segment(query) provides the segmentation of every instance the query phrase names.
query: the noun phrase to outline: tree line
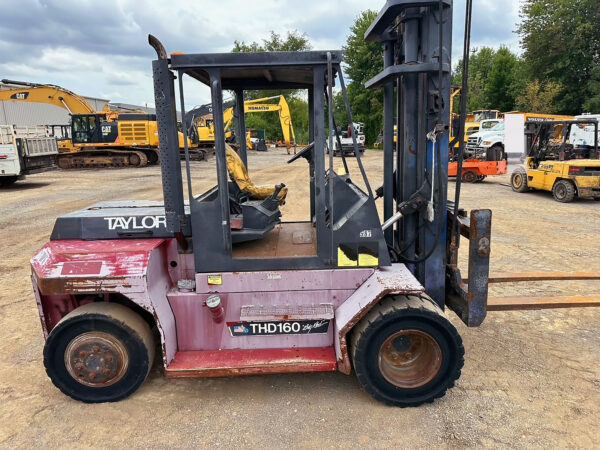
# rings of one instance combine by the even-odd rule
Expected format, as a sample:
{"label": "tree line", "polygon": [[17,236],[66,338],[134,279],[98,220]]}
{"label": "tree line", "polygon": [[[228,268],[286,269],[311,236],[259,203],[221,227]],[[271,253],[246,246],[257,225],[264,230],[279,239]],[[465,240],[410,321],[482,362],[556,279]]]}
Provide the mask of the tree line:
{"label": "tree line", "polygon": [[[467,101],[467,110],[486,109],[497,109],[505,112],[514,110],[575,115],[584,112],[600,113],[600,0],[524,0],[521,7],[520,22],[515,30],[520,38],[521,53],[517,54],[503,45],[496,49],[489,47],[473,48],[469,58],[469,89]],[[367,142],[373,143],[383,126],[382,90],[365,90],[364,83],[383,69],[381,44],[364,41],[364,33],[376,16],[376,11],[368,10],[357,15],[344,46],[345,56],[344,70],[349,100],[355,121],[364,123]],[[293,30],[285,36],[272,32],[262,43],[235,42],[233,51],[309,51],[312,47],[305,34]],[[298,141],[307,142],[308,117],[306,100],[298,91],[285,91]],[[268,137],[282,138],[278,122],[270,114],[250,114],[245,119],[248,127],[265,129]],[[341,94],[338,90],[334,99],[334,115],[338,126],[346,127],[347,121]],[[460,85],[462,78],[462,61],[458,62],[452,72],[452,84]],[[249,92],[247,97],[268,96],[264,93]]]}

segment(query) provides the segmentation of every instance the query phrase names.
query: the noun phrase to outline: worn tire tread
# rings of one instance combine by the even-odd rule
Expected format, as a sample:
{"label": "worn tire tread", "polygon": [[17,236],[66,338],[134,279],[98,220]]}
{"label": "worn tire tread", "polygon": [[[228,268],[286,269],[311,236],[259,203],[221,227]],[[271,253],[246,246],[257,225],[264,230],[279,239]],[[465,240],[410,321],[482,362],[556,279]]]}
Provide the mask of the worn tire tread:
{"label": "worn tire tread", "polygon": [[[84,317],[89,316],[90,320],[103,316],[115,321],[138,334],[145,346],[148,352],[148,366],[144,379],[148,376],[153,364],[155,355],[154,336],[147,322],[140,316],[131,309],[116,303],[97,302],[87,304],[79,307],[64,316],[55,326],[51,332],[55,333],[60,332],[61,328],[69,325],[70,320],[76,317]],[[59,384],[55,380],[50,374],[51,356],[44,347],[44,367],[52,383],[64,394],[71,397],[71,394]],[[121,397],[111,401],[116,401],[126,397],[134,391],[125,394]],[[93,400],[85,401],[87,403],[97,403]]]}
{"label": "worn tire tread", "polygon": [[[455,382],[460,378],[462,369],[464,365],[464,346],[461,338],[455,327],[448,320],[444,331],[450,333],[452,339],[459,343],[458,348],[457,363],[452,374],[448,379],[446,384],[441,390],[431,397],[418,402],[404,403],[390,400],[377,392],[369,382],[366,373],[356,369],[356,357],[362,338],[366,335],[368,328],[379,320],[386,320],[387,314],[412,314],[426,318],[439,319],[439,316],[445,317],[441,308],[426,294],[418,295],[401,295],[387,296],[371,309],[367,314],[353,329],[349,338],[350,352],[355,373],[363,389],[373,397],[389,406],[414,407],[427,403],[431,403],[446,394],[447,390],[455,386]],[[362,345],[366,345],[366,340],[362,340]]]}

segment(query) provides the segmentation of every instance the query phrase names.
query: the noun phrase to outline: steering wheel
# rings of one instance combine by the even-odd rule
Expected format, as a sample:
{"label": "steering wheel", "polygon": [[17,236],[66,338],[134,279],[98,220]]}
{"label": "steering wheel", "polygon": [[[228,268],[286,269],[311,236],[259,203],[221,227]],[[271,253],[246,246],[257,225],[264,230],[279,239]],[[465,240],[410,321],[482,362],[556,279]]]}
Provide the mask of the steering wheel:
{"label": "steering wheel", "polygon": [[293,162],[302,157],[306,158],[308,161],[311,153],[314,148],[314,142],[313,142],[308,145],[308,146],[304,147],[301,151],[296,154],[290,159],[286,162],[289,164]]}

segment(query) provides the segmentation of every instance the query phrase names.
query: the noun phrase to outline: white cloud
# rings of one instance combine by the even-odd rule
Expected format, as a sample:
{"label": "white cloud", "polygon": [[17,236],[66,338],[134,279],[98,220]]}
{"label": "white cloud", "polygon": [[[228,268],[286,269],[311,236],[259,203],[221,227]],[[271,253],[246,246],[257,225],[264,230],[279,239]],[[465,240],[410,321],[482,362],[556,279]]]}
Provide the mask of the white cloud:
{"label": "white cloud", "polygon": [[[0,26],[0,77],[27,81],[56,84],[83,95],[109,98],[114,101],[140,104],[153,103],[151,61],[155,56],[147,41],[147,33],[155,34],[165,45],[168,51],[200,52],[229,52],[235,40],[250,42],[267,38],[270,30],[283,34],[294,29],[306,33],[314,48],[329,49],[340,48],[345,42],[349,29],[357,15],[364,9],[380,10],[384,0],[355,0],[340,2],[317,0],[294,1],[270,0],[251,2],[244,0],[232,0],[225,2],[199,2],[192,0],[105,0],[101,3],[89,0],[3,0],[3,14]],[[490,45],[496,47],[503,44],[518,51],[518,39],[513,33],[518,16],[519,1],[476,0],[474,4],[472,46]],[[455,62],[461,56],[464,9],[464,0],[455,0],[453,53]],[[188,107],[208,101],[207,89],[189,93]]]}

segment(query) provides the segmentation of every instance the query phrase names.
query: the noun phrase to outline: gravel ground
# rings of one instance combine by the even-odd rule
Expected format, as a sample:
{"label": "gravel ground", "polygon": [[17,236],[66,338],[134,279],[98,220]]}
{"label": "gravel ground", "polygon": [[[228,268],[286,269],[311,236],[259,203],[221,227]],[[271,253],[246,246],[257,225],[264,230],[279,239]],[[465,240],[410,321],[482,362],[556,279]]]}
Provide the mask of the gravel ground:
{"label": "gravel ground", "polygon": [[[467,329],[451,312],[447,313],[463,337],[467,361],[456,387],[435,403],[416,408],[398,409],[379,404],[362,391],[354,377],[335,373],[295,374],[216,379],[165,380],[161,366],[156,364],[144,385],[132,397],[115,404],[86,405],[72,400],[60,393],[45,375],[42,362],[43,338],[29,278],[29,259],[48,239],[56,216],[100,201],[123,199],[161,199],[160,171],[156,166],[139,169],[58,171],[32,176],[0,192],[0,347],[0,448],[56,447],[147,447],[151,448],[246,447],[274,448],[357,447],[373,448],[472,447],[597,447],[600,441],[597,420],[600,414],[600,308],[490,313],[481,328]],[[492,271],[600,271],[600,202],[583,201],[563,205],[553,201],[549,193],[513,194],[504,175],[463,187],[462,203],[466,208],[487,207],[493,208]],[[284,220],[306,219],[308,208],[307,172],[304,160],[286,166],[285,149],[250,154],[250,172],[257,183],[285,182],[291,190],[283,210]],[[491,295],[600,295],[599,282],[555,282],[492,286]],[[193,163],[193,184],[196,194],[214,184],[214,160]],[[373,185],[380,184],[381,152],[368,151],[364,160]]]}

